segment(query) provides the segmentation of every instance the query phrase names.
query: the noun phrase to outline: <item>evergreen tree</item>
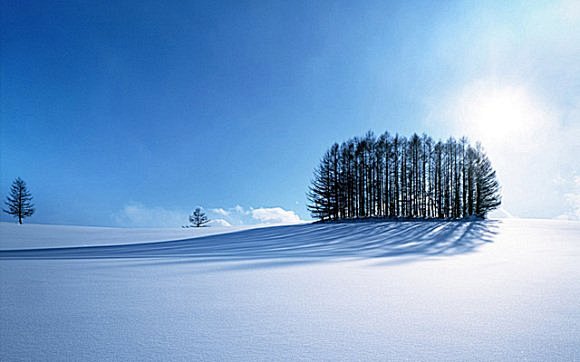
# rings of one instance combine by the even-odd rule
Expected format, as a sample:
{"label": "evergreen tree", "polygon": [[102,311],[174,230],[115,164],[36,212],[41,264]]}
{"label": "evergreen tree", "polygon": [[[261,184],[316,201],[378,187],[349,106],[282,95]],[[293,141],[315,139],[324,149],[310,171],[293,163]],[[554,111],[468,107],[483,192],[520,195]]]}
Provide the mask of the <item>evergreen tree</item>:
{"label": "evergreen tree", "polygon": [[321,220],[338,220],[346,218],[372,217],[441,218],[454,219],[471,216],[483,217],[501,204],[500,187],[490,161],[478,143],[474,149],[465,138],[457,139],[450,138],[445,142],[436,142],[425,134],[420,137],[415,133],[410,139],[396,135],[392,138],[387,131],[377,138],[369,131],[363,138],[356,137],[340,144],[335,143],[325,154],[315,172],[308,193],[310,203],[308,207],[313,216]]}
{"label": "evergreen tree", "polygon": [[210,221],[206,215],[202,210],[202,209],[198,207],[193,211],[192,215],[189,216],[189,220],[192,225],[196,227],[200,227],[204,226]]}
{"label": "evergreen tree", "polygon": [[325,220],[330,220],[333,213],[331,199],[333,192],[332,187],[331,164],[331,159],[330,152],[327,152],[322,159],[320,164],[314,173],[314,179],[312,180],[308,195],[309,203],[308,208],[312,215],[312,216],[324,221]]}
{"label": "evergreen tree", "polygon": [[501,202],[500,187],[496,177],[496,173],[493,169],[490,162],[480,145],[478,144],[476,149],[477,153],[475,180],[476,190],[476,202],[475,215],[479,217],[485,217],[489,211],[493,210],[500,206]]}
{"label": "evergreen tree", "polygon": [[33,198],[28,190],[25,182],[18,177],[13,182],[11,186],[10,193],[5,202],[9,210],[3,209],[4,212],[18,218],[19,224],[22,224],[22,220],[33,215],[35,211],[34,205],[31,202]]}

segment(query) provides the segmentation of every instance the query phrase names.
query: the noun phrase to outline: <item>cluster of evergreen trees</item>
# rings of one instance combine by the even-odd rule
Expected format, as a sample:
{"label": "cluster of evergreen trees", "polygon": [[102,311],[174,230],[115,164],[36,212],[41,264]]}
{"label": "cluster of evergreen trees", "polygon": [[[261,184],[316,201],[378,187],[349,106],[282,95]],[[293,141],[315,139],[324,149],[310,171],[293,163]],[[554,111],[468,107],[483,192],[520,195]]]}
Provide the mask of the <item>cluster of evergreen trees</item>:
{"label": "cluster of evergreen trees", "polygon": [[464,137],[459,140],[450,137],[446,142],[432,140],[428,135],[419,136],[415,134],[408,139],[399,135],[391,136],[388,132],[376,137],[371,131],[364,137],[351,139],[341,144],[334,143],[325,154],[315,171],[308,195],[310,202],[309,209],[313,217],[323,220],[337,220],[351,218],[378,217],[427,218],[462,218],[472,216],[485,217],[488,212],[498,207],[501,202],[500,188],[491,164],[479,143],[473,148]]}

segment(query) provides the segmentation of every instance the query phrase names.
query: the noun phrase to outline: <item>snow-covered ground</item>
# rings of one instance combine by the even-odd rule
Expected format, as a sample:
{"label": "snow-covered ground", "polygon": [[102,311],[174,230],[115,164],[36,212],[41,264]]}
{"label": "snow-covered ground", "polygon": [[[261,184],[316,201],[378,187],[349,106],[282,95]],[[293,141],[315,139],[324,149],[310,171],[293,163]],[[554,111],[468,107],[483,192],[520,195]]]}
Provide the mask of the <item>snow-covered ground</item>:
{"label": "snow-covered ground", "polygon": [[[154,232],[104,229],[1,224],[0,279],[0,360],[580,360],[580,222],[508,219],[500,221],[470,222],[397,222],[299,225],[264,228],[189,238],[190,229]],[[69,247],[76,244],[95,246]]]}
{"label": "snow-covered ground", "polygon": [[[130,244],[148,242],[186,239],[203,236],[233,232],[255,228],[253,225],[237,226],[217,226],[194,228],[115,228],[47,225],[41,224],[22,224],[0,222],[0,250],[17,249],[50,248],[58,247],[77,246],[111,245],[116,244]],[[260,225],[257,227],[264,227],[267,225]]]}

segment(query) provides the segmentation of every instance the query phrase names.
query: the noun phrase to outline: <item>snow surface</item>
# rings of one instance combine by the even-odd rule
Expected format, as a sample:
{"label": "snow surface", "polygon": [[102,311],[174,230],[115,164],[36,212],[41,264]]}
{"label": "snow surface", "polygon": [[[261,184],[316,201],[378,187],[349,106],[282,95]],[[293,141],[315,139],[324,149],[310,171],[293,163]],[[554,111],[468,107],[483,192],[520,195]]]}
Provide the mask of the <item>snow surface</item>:
{"label": "snow surface", "polygon": [[102,227],[68,226],[36,224],[22,224],[0,222],[0,250],[46,248],[74,246],[85,246],[141,243],[145,242],[187,239],[203,236],[233,232],[267,226],[265,225],[219,226],[180,228],[108,228]]}
{"label": "snow surface", "polygon": [[[152,235],[105,229],[86,228],[73,231],[66,227],[0,225],[2,240],[0,255],[0,360],[576,360],[580,359],[580,222],[508,219],[501,221],[443,222],[378,222],[281,226],[185,239],[161,242],[162,232]],[[69,247],[76,237],[79,244],[99,246]],[[14,250],[16,240],[25,250]],[[107,246],[107,235],[115,236]],[[46,249],[30,249],[41,244]]]}

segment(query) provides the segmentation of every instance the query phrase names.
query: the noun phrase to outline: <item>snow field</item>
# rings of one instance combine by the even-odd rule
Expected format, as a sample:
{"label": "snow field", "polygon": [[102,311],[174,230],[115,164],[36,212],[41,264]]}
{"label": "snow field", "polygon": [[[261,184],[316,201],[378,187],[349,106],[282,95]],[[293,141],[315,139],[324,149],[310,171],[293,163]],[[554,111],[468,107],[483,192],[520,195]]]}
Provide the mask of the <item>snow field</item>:
{"label": "snow field", "polygon": [[285,226],[173,241],[121,245],[43,250],[0,250],[0,360],[469,360],[578,360],[580,356],[580,224],[574,221],[512,220],[460,223],[433,222],[371,223]]}

